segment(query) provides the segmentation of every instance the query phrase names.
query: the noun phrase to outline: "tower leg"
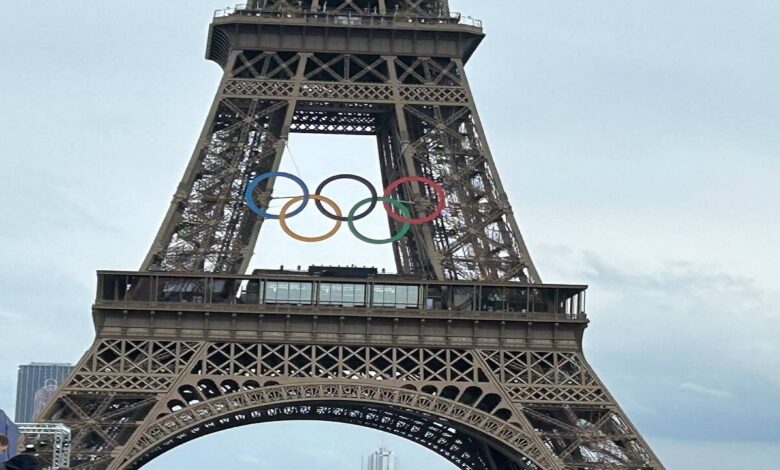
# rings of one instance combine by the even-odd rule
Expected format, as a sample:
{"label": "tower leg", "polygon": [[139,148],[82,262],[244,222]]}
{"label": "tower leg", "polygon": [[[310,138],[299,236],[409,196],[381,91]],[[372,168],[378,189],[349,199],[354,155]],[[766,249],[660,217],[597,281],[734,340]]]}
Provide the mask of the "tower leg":
{"label": "tower leg", "polygon": [[[257,175],[278,169],[289,135],[299,87],[306,61],[306,54],[254,53],[233,52],[201,138],[151,249],[142,266],[142,270],[229,272],[244,272],[248,266],[263,220],[248,208],[244,198],[247,185]],[[251,91],[252,81],[261,79],[286,80],[274,84],[290,92],[284,99],[272,98]],[[268,208],[274,181],[267,181],[256,190],[261,207]],[[246,90],[235,90],[237,79]]]}

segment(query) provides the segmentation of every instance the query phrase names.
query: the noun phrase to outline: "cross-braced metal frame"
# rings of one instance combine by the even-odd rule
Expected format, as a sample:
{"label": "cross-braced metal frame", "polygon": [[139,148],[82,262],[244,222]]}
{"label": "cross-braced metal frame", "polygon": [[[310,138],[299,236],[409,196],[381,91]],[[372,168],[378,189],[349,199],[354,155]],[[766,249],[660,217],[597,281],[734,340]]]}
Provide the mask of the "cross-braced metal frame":
{"label": "cross-braced metal frame", "polygon": [[[135,469],[166,451],[198,437],[245,424],[284,420],[325,420],[375,428],[407,438],[434,451],[464,470],[529,470],[664,469],[584,359],[581,338],[586,325],[582,286],[543,286],[523,240],[485,138],[464,68],[483,36],[481,26],[449,11],[447,0],[357,0],[317,1],[255,0],[247,7],[218,13],[212,25],[207,55],[223,67],[224,75],[200,139],[154,242],[139,273],[100,273],[94,319],[98,336],[42,418],[65,423],[73,429],[72,469]],[[248,208],[244,196],[248,184],[258,175],[278,169],[291,132],[376,136],[383,183],[407,176],[424,176],[445,187],[447,215],[415,227],[393,246],[399,275],[362,279],[322,278],[296,273],[244,275],[264,221]],[[430,212],[437,198],[425,185],[405,185],[395,192],[418,216]],[[334,285],[364,294],[334,303],[320,296]],[[273,179],[259,185],[253,197],[265,210],[273,198]],[[375,293],[405,292],[405,302],[393,305],[377,301]],[[399,223],[388,217],[389,228],[395,233]],[[286,298],[277,295],[283,284]]]}
{"label": "cross-braced metal frame", "polygon": [[[134,468],[162,453],[199,436],[242,425],[281,420],[310,419],[342,422],[377,428],[419,442],[464,469],[657,469],[662,467],[576,349],[566,351],[559,339],[557,351],[431,347],[353,346],[330,344],[271,343],[264,341],[178,341],[115,339],[97,339],[48,415],[78,428],[73,468]],[[135,330],[145,329],[154,318],[133,323]],[[379,333],[363,336],[363,342],[378,342]],[[532,332],[538,345],[545,343],[538,330]],[[194,324],[182,326],[181,331],[196,329]],[[239,326],[232,335],[248,331]],[[573,322],[566,325],[581,327],[581,323]]]}
{"label": "cross-braced metal frame", "polygon": [[[413,230],[394,246],[398,272],[444,279],[539,281],[490,154],[467,81],[462,57],[428,57],[380,54],[231,49],[222,58],[226,72],[202,138],[143,268],[180,271],[242,272],[246,269],[263,221],[247,205],[242,197],[252,177],[278,168],[290,132],[376,135],[378,142],[384,183],[409,175],[425,176],[442,184],[447,194],[447,216]],[[421,214],[430,210],[437,200],[429,187],[402,187],[399,196]],[[263,210],[271,203],[273,181],[256,190]],[[216,26],[211,41],[216,44],[223,30]],[[393,231],[398,223],[390,219]]]}

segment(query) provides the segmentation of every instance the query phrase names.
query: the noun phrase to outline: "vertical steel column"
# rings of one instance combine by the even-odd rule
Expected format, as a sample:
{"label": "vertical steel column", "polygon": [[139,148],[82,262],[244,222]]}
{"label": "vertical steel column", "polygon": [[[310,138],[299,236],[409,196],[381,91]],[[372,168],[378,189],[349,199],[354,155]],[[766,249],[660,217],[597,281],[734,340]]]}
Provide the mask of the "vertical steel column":
{"label": "vertical steel column", "polygon": [[[271,171],[278,171],[289,138],[290,130],[292,124],[295,111],[300,95],[301,86],[304,76],[308,59],[312,55],[307,53],[301,53],[299,56],[298,66],[294,77],[291,82],[293,90],[291,95],[287,100],[287,107],[281,129],[276,151],[271,169]],[[251,236],[245,245],[242,262],[238,272],[242,273],[247,270],[261,230],[264,219],[255,216],[255,222],[251,232]],[[270,197],[273,191],[275,180],[267,181],[265,193],[267,193],[267,197],[262,199],[260,205],[263,210],[267,210],[270,203]]]}
{"label": "vertical steel column", "polygon": [[[393,128],[397,133],[394,139],[399,149],[399,169],[402,173],[393,177],[410,176],[418,176],[417,166],[414,156],[415,151],[411,144],[410,136],[405,111],[404,99],[400,89],[401,83],[398,76],[395,57],[387,57],[389,79],[393,92],[393,104],[395,120]],[[432,279],[445,279],[444,271],[441,265],[441,259],[434,245],[431,227],[427,225],[413,227],[407,236],[406,244],[413,244],[418,263],[428,277]],[[402,194],[408,194],[412,199],[421,197],[418,185],[409,185],[412,193],[407,193],[402,190]]]}

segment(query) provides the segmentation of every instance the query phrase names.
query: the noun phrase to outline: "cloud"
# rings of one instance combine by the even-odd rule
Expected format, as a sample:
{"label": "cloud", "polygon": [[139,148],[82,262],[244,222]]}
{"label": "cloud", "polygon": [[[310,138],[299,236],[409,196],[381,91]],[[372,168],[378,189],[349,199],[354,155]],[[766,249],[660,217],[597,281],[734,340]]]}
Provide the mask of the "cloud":
{"label": "cloud", "polygon": [[662,438],[653,440],[656,446],[656,451],[664,455],[663,462],[669,470],[739,469],[760,470],[772,470],[777,469],[777,463],[780,459],[780,446],[775,442],[735,442],[693,441],[671,440]]}
{"label": "cloud", "polygon": [[80,201],[94,199],[96,195],[85,193],[75,185],[68,184],[67,180],[75,180],[65,175],[53,175],[36,168],[29,168],[26,162],[14,163],[16,173],[23,174],[25,178],[6,178],[0,188],[0,196],[6,220],[13,220],[14,223],[0,225],[0,238],[7,240],[19,239],[24,240],[34,239],[39,242],[51,239],[53,234],[63,235],[71,232],[94,235],[94,233],[117,232],[116,228],[111,225],[106,217],[101,217]]}
{"label": "cloud", "polygon": [[236,460],[242,463],[247,464],[254,466],[260,466],[265,465],[269,462],[257,456],[248,454],[239,454],[236,456]]}
{"label": "cloud", "polygon": [[722,441],[756,441],[780,439],[780,430],[772,423],[780,422],[780,414],[774,405],[780,392],[780,343],[776,339],[780,326],[780,316],[771,301],[773,294],[760,288],[754,280],[719,270],[707,264],[668,262],[657,269],[629,266],[616,267],[597,254],[556,246],[545,246],[538,252],[537,263],[554,269],[544,277],[549,282],[589,283],[588,310],[591,323],[585,335],[585,355],[639,428],[649,434],[671,439]]}
{"label": "cloud", "polygon": [[87,348],[93,335],[88,306],[94,298],[94,289],[85,287],[79,280],[53,269],[40,269],[20,264],[12,271],[0,269],[0,285],[3,293],[0,297],[0,332],[6,335],[2,340],[3,347],[0,351],[0,409],[13,410],[17,370],[18,365],[35,361],[44,362],[75,362]]}
{"label": "cloud", "polygon": [[712,396],[719,398],[729,398],[732,396],[731,392],[727,391],[710,388],[694,383],[687,382],[680,385],[681,389],[689,391],[700,394]]}

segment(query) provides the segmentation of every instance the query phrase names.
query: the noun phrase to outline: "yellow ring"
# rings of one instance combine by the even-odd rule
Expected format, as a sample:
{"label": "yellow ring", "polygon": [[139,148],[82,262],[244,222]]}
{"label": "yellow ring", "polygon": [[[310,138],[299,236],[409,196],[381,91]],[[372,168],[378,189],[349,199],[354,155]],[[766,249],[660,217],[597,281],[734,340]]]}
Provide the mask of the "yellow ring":
{"label": "yellow ring", "polygon": [[[304,196],[299,196],[289,200],[282,208],[278,216],[279,223],[285,234],[296,240],[308,243],[312,243],[324,241],[334,236],[339,230],[342,224],[341,220],[337,220],[334,228],[329,232],[322,236],[316,237],[306,237],[296,234],[287,226],[286,219],[287,211],[295,204],[304,200]],[[333,200],[323,196],[311,194],[308,198],[320,201],[330,206],[335,212],[337,217],[341,217],[342,213],[340,209]]]}

